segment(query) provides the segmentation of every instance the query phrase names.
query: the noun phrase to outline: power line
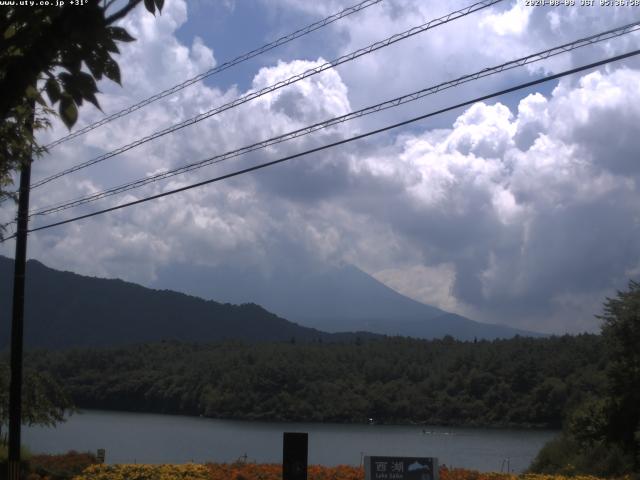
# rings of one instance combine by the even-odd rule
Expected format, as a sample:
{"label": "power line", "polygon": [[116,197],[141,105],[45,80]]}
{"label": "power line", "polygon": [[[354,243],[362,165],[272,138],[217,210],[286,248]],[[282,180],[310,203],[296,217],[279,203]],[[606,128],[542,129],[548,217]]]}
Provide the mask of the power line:
{"label": "power line", "polygon": [[310,134],[321,129],[327,128],[341,123],[405,104],[456,86],[488,76],[539,61],[589,45],[624,35],[640,29],[640,20],[633,23],[583,38],[533,54],[473,73],[383,102],[271,138],[171,170],[135,180],[109,189],[52,206],[42,208],[31,213],[30,217],[52,214],[128,191],[136,188],[210,165],[219,163],[273,145]]}
{"label": "power line", "polygon": [[158,93],[124,109],[105,117],[98,121],[60,138],[48,144],[44,148],[49,149],[89,132],[116,119],[123,117],[156,101],[173,94],[204,79],[219,73],[227,69],[278,47],[326,26],[336,21],[381,2],[383,0],[365,0],[360,3],[346,8],[319,21],[281,37],[274,41],[237,57],[198,75]]}
{"label": "power line", "polygon": [[197,123],[212,116],[233,108],[267,94],[337,66],[391,45],[397,42],[478,11],[500,2],[504,0],[483,0],[465,8],[453,12],[382,40],[311,69],[241,97],[228,103],[212,109],[135,141],[131,143],[33,183],[30,187],[33,189],[66,175],[103,161],[143,144]]}
{"label": "power line", "polygon": [[[391,125],[377,129],[345,139],[274,160],[217,177],[126,203],[87,214],[56,222],[28,230],[29,233],[55,227],[129,207],[223,180],[261,169],[313,153],[319,152],[330,148],[358,140],[403,126],[482,101],[531,87],[546,82],[627,58],[640,54],[640,48],[627,53],[615,56],[548,76],[476,98]],[[15,237],[6,237],[3,242]]]}

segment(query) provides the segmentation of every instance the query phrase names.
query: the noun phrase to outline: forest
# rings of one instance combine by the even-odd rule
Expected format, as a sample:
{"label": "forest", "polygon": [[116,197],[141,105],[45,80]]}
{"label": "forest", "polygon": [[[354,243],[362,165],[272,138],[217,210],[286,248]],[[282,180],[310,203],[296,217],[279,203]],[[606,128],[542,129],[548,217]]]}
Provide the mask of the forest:
{"label": "forest", "polygon": [[586,397],[598,394],[605,382],[606,357],[601,336],[581,335],[537,339],[518,337],[508,340],[461,342],[449,337],[439,340],[418,340],[405,338],[357,339],[350,343],[298,343],[294,341],[268,344],[248,344],[233,342],[200,345],[175,342],[165,342],[115,348],[31,352],[26,362],[35,370],[49,373],[64,385],[77,407],[165,413],[176,413],[233,419],[344,422],[412,423],[458,425],[561,427],[565,412],[583,402]]}
{"label": "forest", "polygon": [[301,342],[292,337],[287,341],[264,343],[230,341],[214,343],[188,343],[175,340],[116,347],[29,351],[25,359],[27,370],[39,373],[47,385],[61,384],[77,407],[197,415],[229,419],[339,422],[409,423],[439,425],[545,427],[562,428],[560,435],[542,449],[530,468],[534,473],[589,474],[617,478],[640,470],[640,334],[640,283],[631,281],[628,290],[604,301],[600,335],[554,336],[543,338],[517,337],[507,340],[458,341],[449,336],[436,340],[422,340],[399,337],[358,337],[339,343],[322,341]]}

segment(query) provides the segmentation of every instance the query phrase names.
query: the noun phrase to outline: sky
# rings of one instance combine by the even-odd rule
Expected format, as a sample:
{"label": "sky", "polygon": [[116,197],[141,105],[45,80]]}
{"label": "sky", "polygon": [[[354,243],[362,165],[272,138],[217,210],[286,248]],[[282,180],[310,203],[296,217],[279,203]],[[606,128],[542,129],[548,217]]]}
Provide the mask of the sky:
{"label": "sky", "polygon": [[[549,333],[575,333],[598,330],[602,302],[640,275],[640,134],[640,61],[636,57],[463,108],[262,170],[130,208],[30,234],[28,255],[54,268],[151,284],[159,270],[175,265],[232,266],[275,272],[294,264],[299,268],[350,263],[411,298],[478,320]],[[640,7],[528,7],[523,0],[503,2],[430,30],[247,103],[34,190],[31,197],[32,208],[48,206],[215,155],[548,48],[640,19]],[[122,87],[107,80],[101,82],[99,100],[104,112],[109,114],[351,5],[355,0],[167,0],[161,15],[155,17],[140,7],[120,23],[138,40],[121,47]],[[370,7],[55,148],[33,165],[34,181],[385,38],[472,4],[464,1],[384,0]],[[515,85],[638,48],[640,35],[633,33],[432,95],[417,101],[81,207],[32,221],[37,226],[165,191],[363,133]],[[81,107],[77,128],[100,119],[104,114],[91,105]],[[44,144],[68,133],[56,120],[52,128],[38,135]],[[2,244],[0,254],[13,256],[14,242]],[[0,211],[3,220],[12,219],[13,209],[5,204]]]}

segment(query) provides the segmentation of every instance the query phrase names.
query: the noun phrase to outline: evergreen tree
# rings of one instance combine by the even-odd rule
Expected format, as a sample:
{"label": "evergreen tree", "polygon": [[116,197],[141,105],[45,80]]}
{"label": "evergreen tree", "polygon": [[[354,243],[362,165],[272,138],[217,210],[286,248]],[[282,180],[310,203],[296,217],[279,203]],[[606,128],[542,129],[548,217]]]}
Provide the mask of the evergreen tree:
{"label": "evergreen tree", "polygon": [[609,382],[608,387],[609,418],[608,439],[613,443],[620,444],[626,452],[633,453],[637,460],[637,466],[640,467],[640,283],[631,280],[628,291],[618,293],[615,298],[608,298],[604,305],[604,315],[600,317],[603,321],[602,332],[610,360],[608,371]]}

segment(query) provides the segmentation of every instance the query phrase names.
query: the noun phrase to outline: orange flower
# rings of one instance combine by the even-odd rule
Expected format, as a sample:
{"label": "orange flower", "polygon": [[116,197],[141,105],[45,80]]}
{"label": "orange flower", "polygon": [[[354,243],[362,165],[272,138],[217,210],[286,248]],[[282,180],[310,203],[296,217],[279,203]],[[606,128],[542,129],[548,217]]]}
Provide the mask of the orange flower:
{"label": "orange flower", "polygon": [[[207,480],[282,480],[282,466],[277,464],[238,463],[228,464],[209,463],[205,465],[195,465],[191,464],[181,465],[95,465],[86,469],[80,476],[75,477],[75,480],[144,480],[194,480],[198,479]],[[519,475],[492,472],[486,473],[458,468],[440,467],[440,480],[602,480],[595,477],[579,476],[570,478],[556,475],[539,475],[525,474]],[[343,465],[332,467],[326,467],[312,464],[308,469],[308,480],[364,480],[364,468]]]}

